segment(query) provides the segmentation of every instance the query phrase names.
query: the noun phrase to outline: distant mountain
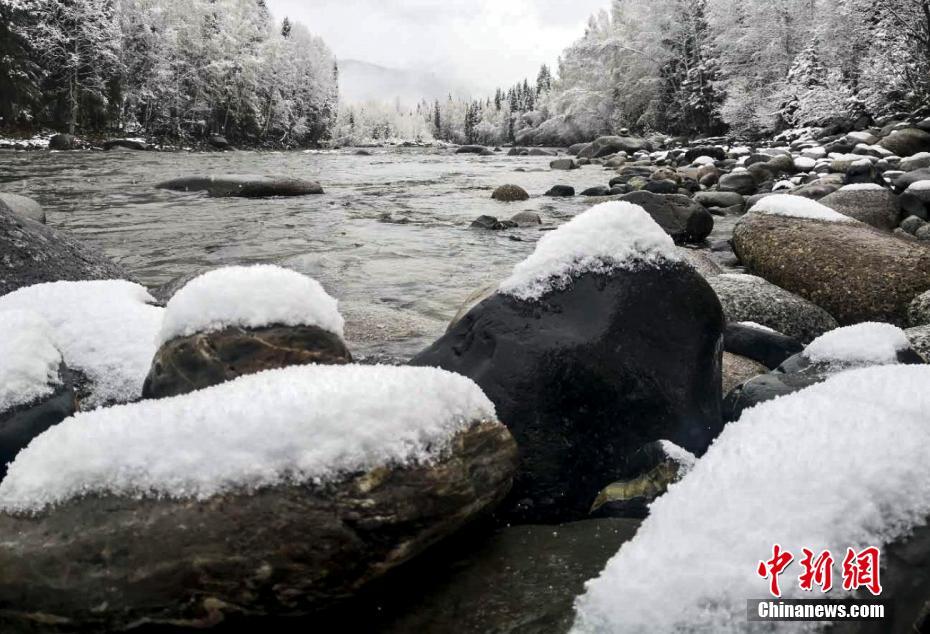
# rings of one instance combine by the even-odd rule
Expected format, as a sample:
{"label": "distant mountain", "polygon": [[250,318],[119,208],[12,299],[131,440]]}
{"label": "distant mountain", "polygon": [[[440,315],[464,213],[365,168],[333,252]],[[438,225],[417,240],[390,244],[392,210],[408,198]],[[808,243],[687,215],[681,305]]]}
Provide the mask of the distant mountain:
{"label": "distant mountain", "polygon": [[404,105],[411,106],[423,99],[444,99],[451,93],[456,96],[468,93],[435,74],[385,67],[358,60],[346,59],[339,61],[339,87],[341,100],[347,103],[355,103],[368,101],[393,102],[398,100]]}

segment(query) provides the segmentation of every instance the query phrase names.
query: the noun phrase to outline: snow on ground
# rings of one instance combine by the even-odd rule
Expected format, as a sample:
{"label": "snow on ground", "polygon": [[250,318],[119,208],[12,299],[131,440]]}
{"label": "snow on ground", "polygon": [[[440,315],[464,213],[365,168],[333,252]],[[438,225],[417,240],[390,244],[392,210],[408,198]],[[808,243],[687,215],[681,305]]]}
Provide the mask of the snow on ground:
{"label": "snow on ground", "polygon": [[47,149],[51,138],[57,133],[53,131],[47,131],[35,135],[30,138],[17,138],[0,136],[0,147],[24,147],[30,149]]}
{"label": "snow on ground", "polygon": [[[819,597],[799,590],[801,548],[830,549],[836,559],[831,599],[842,598],[839,568],[847,548],[882,547],[907,534],[911,528],[924,523],[930,511],[930,465],[925,451],[930,442],[930,390],[930,366],[899,365],[866,368],[840,373],[825,382],[746,410],[739,422],[730,423],[693,470],[652,505],[650,514],[631,541],[625,544],[576,601],[575,634],[700,632],[719,633],[771,631],[771,623],[749,623],[746,619],[746,599],[767,597],[769,582],[757,575],[757,562],[771,558],[775,542],[797,558],[779,579],[784,598]],[[795,631],[805,624],[782,622],[780,631]]]}
{"label": "snow on ground", "polygon": [[477,421],[495,419],[495,408],[477,385],[466,377],[435,368],[392,366],[291,366],[238,378],[233,381],[177,397],[145,401],[78,414],[40,435],[16,457],[0,487],[0,511],[33,512],[89,493],[203,499],[226,491],[245,490],[296,482],[330,482],[347,473],[369,470],[379,465],[427,462],[439,456],[453,436]]}
{"label": "snow on ground", "polygon": [[60,384],[58,372],[62,357],[54,342],[54,335],[50,326],[38,313],[22,310],[2,310],[0,314],[0,332],[4,333],[0,339],[0,412],[35,401],[54,392],[55,386]]}
{"label": "snow on ground", "polygon": [[758,213],[831,222],[858,222],[852,218],[835,211],[816,201],[804,197],[791,195],[771,195],[761,199],[750,209],[750,213]]}
{"label": "snow on ground", "polygon": [[644,265],[657,265],[662,262],[682,260],[671,238],[641,206],[621,201],[600,203],[539,239],[534,253],[514,267],[512,274],[500,284],[499,292],[527,301],[537,300],[551,291],[566,288],[573,278],[584,273],[607,273],[613,270]]}
{"label": "snow on ground", "polygon": [[682,475],[691,470],[696,463],[697,459],[694,454],[668,440],[660,440],[659,442],[662,448],[670,458],[680,465]]}
{"label": "snow on ground", "polygon": [[920,180],[922,181],[917,181],[909,185],[907,189],[909,191],[926,191],[930,190],[930,180]]}
{"label": "snow on ground", "polygon": [[845,365],[873,364],[896,364],[898,351],[909,348],[910,344],[905,332],[892,324],[873,322],[867,322],[832,330],[816,338],[805,348],[804,353],[811,361],[819,363],[839,363]]}
{"label": "snow on ground", "polygon": [[123,402],[138,398],[156,349],[156,340],[164,309],[147,304],[154,301],[145,288],[137,284],[121,280],[103,281],[59,282],[45,283],[19,289],[0,298],[0,311],[15,309],[34,311],[46,319],[55,333],[55,339],[67,366],[84,373],[91,382],[92,394],[82,405],[85,409],[109,402]]}
{"label": "snow on ground", "polygon": [[311,278],[295,271],[271,265],[225,267],[209,271],[189,282],[175,294],[168,303],[160,338],[162,343],[177,337],[220,330],[233,326],[253,328],[275,325],[295,326],[299,325],[316,326],[343,337],[344,320],[338,311],[338,302],[328,295],[319,283]]}
{"label": "snow on ground", "polygon": [[846,185],[840,188],[840,191],[863,191],[884,190],[885,188],[878,184],[874,183],[860,183],[856,184],[852,184]]}

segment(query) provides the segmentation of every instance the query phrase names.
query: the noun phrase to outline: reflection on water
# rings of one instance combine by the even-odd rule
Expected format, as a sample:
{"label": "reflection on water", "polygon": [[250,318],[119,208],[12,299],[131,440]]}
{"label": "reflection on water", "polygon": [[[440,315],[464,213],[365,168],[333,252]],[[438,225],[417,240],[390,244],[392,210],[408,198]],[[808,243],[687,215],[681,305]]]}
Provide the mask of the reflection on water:
{"label": "reflection on water", "polygon": [[[447,151],[400,148],[371,151],[373,156],[358,156],[349,151],[304,152],[148,153],[126,151],[53,153],[0,151],[0,190],[35,197],[47,210],[49,224],[70,230],[129,269],[139,280],[152,288],[192,271],[226,264],[284,262],[317,278],[339,301],[347,322],[347,337],[355,356],[409,357],[440,334],[460,303],[475,288],[502,277],[531,250],[542,233],[537,229],[486,232],[468,229],[471,221],[483,213],[504,218],[523,210],[536,211],[548,225],[558,224],[589,207],[583,198],[551,199],[541,195],[555,183],[570,184],[579,190],[606,183],[612,173],[597,165],[568,172],[548,170],[549,157],[524,157],[457,155]],[[326,192],[323,196],[253,200],[209,198],[199,193],[183,193],[154,189],[156,182],[186,175],[250,173],[320,180]],[[522,185],[533,197],[522,203],[499,203],[490,199],[491,189],[506,182]]]}

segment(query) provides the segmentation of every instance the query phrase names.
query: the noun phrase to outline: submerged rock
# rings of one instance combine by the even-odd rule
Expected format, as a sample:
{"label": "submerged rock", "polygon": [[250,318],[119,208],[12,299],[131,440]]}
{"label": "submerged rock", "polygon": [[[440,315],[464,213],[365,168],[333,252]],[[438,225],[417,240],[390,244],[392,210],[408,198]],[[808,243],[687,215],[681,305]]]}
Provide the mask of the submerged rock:
{"label": "submerged rock", "polygon": [[455,154],[466,154],[489,155],[494,154],[488,148],[483,146],[477,145],[465,145],[457,148]]}
{"label": "submerged rock", "polygon": [[280,196],[296,196],[322,194],[323,190],[319,183],[300,179],[245,175],[227,175],[229,176],[185,177],[162,182],[156,185],[157,188],[181,191],[206,191],[211,197],[239,197],[254,198]]}
{"label": "submerged rock", "polygon": [[575,191],[574,187],[565,185],[553,185],[545,194],[546,196],[555,197],[572,197],[575,195]]}
{"label": "submerged rock", "polygon": [[118,265],[64,233],[49,227],[0,209],[0,259],[4,268],[0,279],[0,296],[20,288],[44,282],[64,280],[131,279],[130,275]]}
{"label": "submerged rock", "polygon": [[471,228],[490,230],[503,230],[517,226],[515,222],[506,220],[502,221],[493,216],[487,215],[480,216],[471,223]]}
{"label": "submerged rock", "polygon": [[141,141],[133,139],[115,139],[106,141],[103,145],[103,149],[108,151],[119,148],[140,151],[150,150],[151,146]]}
{"label": "submerged rock", "polygon": [[517,455],[512,438],[498,422],[476,423],[450,440],[450,449],[432,464],[376,468],[324,486],[306,484],[219,495],[200,501],[96,495],[75,499],[35,516],[0,515],[0,604],[7,606],[0,618],[5,632],[45,627],[59,631],[128,631],[144,623],[147,627],[202,628],[216,625],[228,617],[259,617],[315,614],[353,597],[359,590],[494,507],[507,491]]}
{"label": "submerged rock", "polygon": [[492,199],[504,202],[524,201],[529,199],[529,195],[521,186],[509,184],[500,186],[493,191],[492,195]]}

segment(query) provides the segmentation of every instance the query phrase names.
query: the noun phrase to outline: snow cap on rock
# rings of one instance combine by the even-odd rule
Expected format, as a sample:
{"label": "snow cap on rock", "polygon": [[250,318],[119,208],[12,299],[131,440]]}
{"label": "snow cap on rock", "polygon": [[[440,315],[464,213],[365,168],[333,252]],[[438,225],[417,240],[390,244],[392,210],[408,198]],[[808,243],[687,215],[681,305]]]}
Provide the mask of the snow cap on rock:
{"label": "snow cap on rock", "polygon": [[801,196],[787,195],[770,195],[761,199],[750,209],[750,213],[757,213],[830,222],[847,223],[858,222],[850,217],[835,211],[816,201]]}
{"label": "snow cap on rock", "polygon": [[175,338],[233,327],[257,328],[275,325],[294,326],[316,326],[343,338],[344,321],[338,310],[338,302],[328,294],[317,281],[299,272],[272,265],[225,267],[209,271],[191,280],[174,295],[168,303],[160,336],[160,344]]}
{"label": "snow cap on rock", "polygon": [[672,239],[641,206],[622,201],[614,201],[598,204],[541,238],[532,254],[514,267],[512,274],[500,284],[499,292],[526,301],[538,300],[549,292],[566,288],[573,278],[586,273],[608,273],[617,269],[626,269],[644,265],[657,265],[662,262],[682,261]]}
{"label": "snow cap on rock", "polygon": [[53,393],[56,385],[60,385],[58,370],[63,358],[54,341],[54,332],[45,319],[36,312],[24,310],[0,310],[0,406],[0,413],[31,402]]}

